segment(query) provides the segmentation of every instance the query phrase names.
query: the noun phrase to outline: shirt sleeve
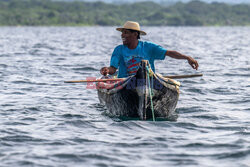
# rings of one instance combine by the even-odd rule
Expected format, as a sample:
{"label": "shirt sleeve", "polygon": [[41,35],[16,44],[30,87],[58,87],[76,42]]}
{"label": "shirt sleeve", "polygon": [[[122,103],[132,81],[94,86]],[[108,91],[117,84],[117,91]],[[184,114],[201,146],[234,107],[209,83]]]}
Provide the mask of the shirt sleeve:
{"label": "shirt sleeve", "polygon": [[165,54],[167,51],[167,50],[159,45],[155,44],[151,42],[148,42],[148,43],[150,46],[151,50],[151,54],[154,58],[156,60],[164,60],[165,58]]}
{"label": "shirt sleeve", "polygon": [[111,57],[110,66],[112,66],[116,68],[118,68],[120,64],[121,51],[120,46],[117,46],[114,50]]}

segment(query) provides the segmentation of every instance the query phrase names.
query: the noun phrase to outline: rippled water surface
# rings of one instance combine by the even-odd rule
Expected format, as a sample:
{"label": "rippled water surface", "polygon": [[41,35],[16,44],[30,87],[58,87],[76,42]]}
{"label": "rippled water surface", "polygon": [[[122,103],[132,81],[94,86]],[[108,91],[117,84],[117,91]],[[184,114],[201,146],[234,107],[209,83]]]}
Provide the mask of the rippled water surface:
{"label": "rippled water surface", "polygon": [[131,120],[126,121],[104,115],[105,108],[99,104],[96,90],[86,88],[86,84],[65,84],[64,80],[79,80],[88,77],[100,77],[99,70],[102,66],[108,65],[111,54],[115,46],[121,43],[120,33],[115,31],[115,27],[16,27],[0,27],[0,166],[56,166],[123,167],[128,166],[139,167],[192,166],[215,167],[250,167],[250,51],[250,27],[143,27],[148,34],[141,40],[150,40],[170,50],[176,50],[194,57],[199,61],[200,67],[198,71],[193,70],[186,61],[167,58],[163,61],[156,61],[156,71],[164,75],[175,75],[200,73],[205,75],[201,78],[178,79],[181,83],[181,93],[177,107],[178,117],[177,121],[157,121],[159,122]]}

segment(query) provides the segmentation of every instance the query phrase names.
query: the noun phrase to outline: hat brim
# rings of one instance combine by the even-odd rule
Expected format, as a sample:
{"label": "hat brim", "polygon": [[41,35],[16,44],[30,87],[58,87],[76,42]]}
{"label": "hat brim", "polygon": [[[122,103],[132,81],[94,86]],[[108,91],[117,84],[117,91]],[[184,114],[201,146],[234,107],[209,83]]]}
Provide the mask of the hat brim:
{"label": "hat brim", "polygon": [[[140,33],[140,35],[146,35],[147,33],[143,31],[139,30],[135,30],[135,31],[139,31]],[[116,28],[116,30],[122,32],[123,29],[127,29],[125,28]],[[132,30],[133,30],[133,29],[132,28]]]}

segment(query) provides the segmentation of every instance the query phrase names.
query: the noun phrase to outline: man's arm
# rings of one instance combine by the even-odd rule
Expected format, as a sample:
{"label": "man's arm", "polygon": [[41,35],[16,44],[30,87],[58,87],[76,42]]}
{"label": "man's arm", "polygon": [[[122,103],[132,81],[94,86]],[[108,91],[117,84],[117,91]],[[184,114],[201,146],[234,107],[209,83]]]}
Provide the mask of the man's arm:
{"label": "man's arm", "polygon": [[166,50],[165,56],[168,56],[172,58],[179,59],[184,59],[188,60],[188,62],[192,67],[192,68],[197,70],[199,66],[198,62],[193,58],[189,56],[184,55],[176,51],[174,51],[168,50],[167,52]]}
{"label": "man's arm", "polygon": [[113,75],[116,71],[117,69],[115,67],[111,66],[109,67],[102,67],[100,71],[101,74],[105,76],[108,74]]}

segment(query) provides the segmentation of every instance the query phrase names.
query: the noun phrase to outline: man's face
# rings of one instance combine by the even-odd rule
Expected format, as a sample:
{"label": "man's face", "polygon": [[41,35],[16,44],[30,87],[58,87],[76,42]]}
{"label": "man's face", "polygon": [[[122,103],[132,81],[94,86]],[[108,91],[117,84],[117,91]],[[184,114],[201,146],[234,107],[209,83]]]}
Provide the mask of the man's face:
{"label": "man's face", "polygon": [[122,31],[121,37],[124,45],[128,45],[132,42],[136,40],[137,40],[137,33],[135,32],[131,32],[130,30],[124,29]]}

